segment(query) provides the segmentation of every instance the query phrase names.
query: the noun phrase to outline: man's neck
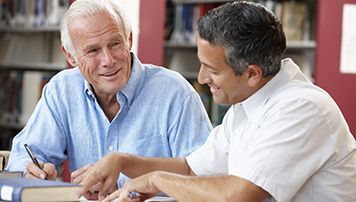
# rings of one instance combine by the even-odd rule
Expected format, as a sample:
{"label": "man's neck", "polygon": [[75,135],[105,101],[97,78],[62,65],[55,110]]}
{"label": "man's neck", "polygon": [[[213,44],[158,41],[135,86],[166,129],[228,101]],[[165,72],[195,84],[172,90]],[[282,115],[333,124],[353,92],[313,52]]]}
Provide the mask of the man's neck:
{"label": "man's neck", "polygon": [[116,94],[112,95],[100,95],[96,94],[98,101],[98,102],[100,106],[104,112],[109,121],[111,122],[120,110],[120,105],[116,98]]}

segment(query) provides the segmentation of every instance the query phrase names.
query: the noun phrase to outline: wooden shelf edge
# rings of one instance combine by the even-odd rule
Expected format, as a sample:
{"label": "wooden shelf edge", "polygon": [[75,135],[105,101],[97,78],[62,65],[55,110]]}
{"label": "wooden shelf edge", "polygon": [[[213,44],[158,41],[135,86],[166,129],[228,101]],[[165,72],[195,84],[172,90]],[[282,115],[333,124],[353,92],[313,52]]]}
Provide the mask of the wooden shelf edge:
{"label": "wooden shelf edge", "polygon": [[24,33],[41,32],[59,32],[60,30],[59,26],[54,26],[52,27],[0,27],[0,32],[13,32]]}
{"label": "wooden shelf edge", "polygon": [[14,122],[13,123],[9,122],[10,123],[2,121],[0,123],[0,127],[3,128],[8,128],[22,130],[25,125],[24,123],[20,123]]}
{"label": "wooden shelf edge", "polygon": [[0,64],[0,69],[18,70],[29,71],[60,71],[64,69],[66,69],[66,67],[64,64],[46,63],[30,63],[28,64]]}

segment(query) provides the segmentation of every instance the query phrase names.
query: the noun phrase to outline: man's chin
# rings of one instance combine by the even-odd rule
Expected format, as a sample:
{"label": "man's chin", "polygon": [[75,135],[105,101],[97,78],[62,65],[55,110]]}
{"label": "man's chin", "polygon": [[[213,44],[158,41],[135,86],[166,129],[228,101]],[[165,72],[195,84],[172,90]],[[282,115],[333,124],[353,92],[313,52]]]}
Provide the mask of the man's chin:
{"label": "man's chin", "polygon": [[223,105],[225,104],[225,102],[222,98],[215,95],[213,95],[213,99],[216,104]]}
{"label": "man's chin", "polygon": [[234,103],[229,102],[229,100],[225,99],[225,98],[214,95],[213,96],[213,100],[216,104],[221,105],[232,105],[236,103]]}

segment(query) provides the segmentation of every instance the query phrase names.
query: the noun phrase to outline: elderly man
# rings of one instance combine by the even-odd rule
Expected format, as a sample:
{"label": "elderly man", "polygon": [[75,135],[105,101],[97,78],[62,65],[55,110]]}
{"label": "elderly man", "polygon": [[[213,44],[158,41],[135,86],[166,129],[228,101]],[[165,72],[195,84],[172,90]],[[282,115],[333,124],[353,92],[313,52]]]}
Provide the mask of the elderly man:
{"label": "elderly man", "polygon": [[[43,90],[42,96],[25,128],[14,138],[8,170],[25,170],[25,176],[42,178],[55,179],[57,174],[56,169],[65,159],[69,159],[69,166],[72,173],[73,182],[80,183],[83,175],[90,166],[103,156],[115,151],[151,157],[183,157],[189,154],[204,142],[211,128],[209,119],[199,96],[188,82],[180,74],[164,68],[142,63],[130,50],[132,46],[132,39],[131,26],[120,7],[112,0],[77,0],[72,4],[62,20],[61,29],[62,50],[68,61],[75,68],[62,71],[53,77]],[[26,142],[32,150],[35,156],[42,162],[40,168],[30,161],[23,146]]]}

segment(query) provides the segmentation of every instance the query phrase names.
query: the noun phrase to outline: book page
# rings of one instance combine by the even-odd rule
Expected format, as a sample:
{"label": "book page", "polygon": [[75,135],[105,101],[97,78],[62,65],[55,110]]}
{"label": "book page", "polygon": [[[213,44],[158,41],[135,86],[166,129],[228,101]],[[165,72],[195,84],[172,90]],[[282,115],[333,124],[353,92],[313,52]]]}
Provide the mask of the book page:
{"label": "book page", "polygon": [[[176,198],[170,197],[161,196],[158,196],[145,200],[145,202],[178,202],[174,199]],[[98,202],[100,201],[92,200],[88,200],[84,197],[82,197],[84,196],[80,197],[79,201],[84,202]]]}

